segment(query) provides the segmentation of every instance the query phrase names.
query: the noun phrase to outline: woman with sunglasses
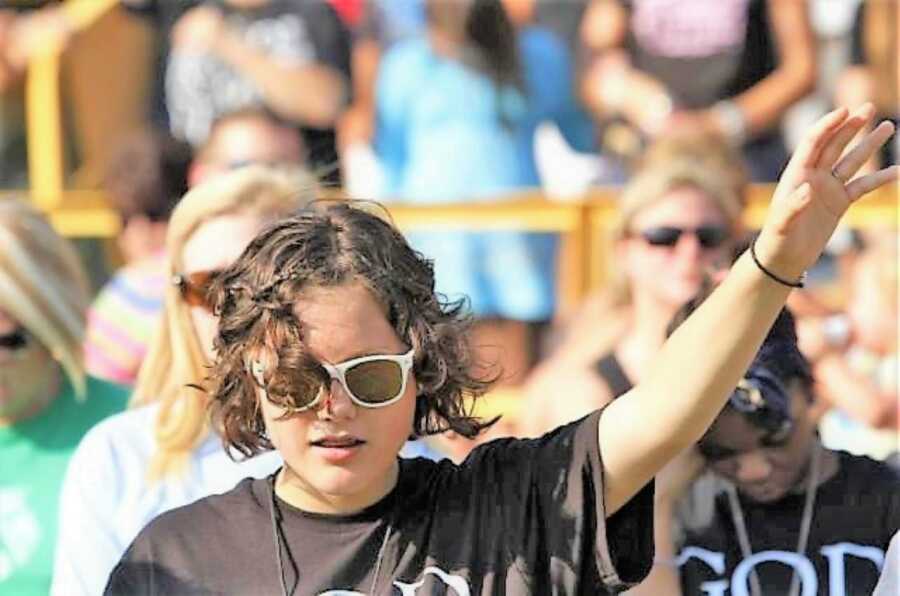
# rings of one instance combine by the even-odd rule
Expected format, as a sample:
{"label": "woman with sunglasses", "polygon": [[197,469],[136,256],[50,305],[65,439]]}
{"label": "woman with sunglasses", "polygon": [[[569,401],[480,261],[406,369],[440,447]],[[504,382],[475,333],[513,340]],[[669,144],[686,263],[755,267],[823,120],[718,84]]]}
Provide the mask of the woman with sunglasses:
{"label": "woman with sunglasses", "polygon": [[86,435],[73,457],[62,488],[59,537],[52,588],[54,595],[95,594],[101,592],[111,569],[140,529],[158,514],[213,493],[228,490],[246,476],[264,477],[277,467],[280,459],[273,453],[237,464],[228,457],[206,419],[207,398],[201,389],[214,356],[212,345],[216,322],[208,292],[212,280],[234,261],[263,225],[296,210],[308,201],[316,183],[302,171],[277,170],[256,166],[224,174],[196,187],[183,197],[170,217],[166,241],[166,271],[171,283],[164,292],[162,316],[139,373],[129,411],[109,418]]}
{"label": "woman with sunglasses", "polygon": [[572,321],[571,330],[555,355],[538,367],[528,384],[520,424],[523,433],[535,436],[585,415],[629,390],[649,369],[666,338],[666,326],[682,304],[695,295],[708,275],[729,265],[739,231],[742,202],[736,184],[721,175],[722,168],[713,169],[709,158],[684,153],[675,155],[668,161],[651,161],[635,175],[620,197],[618,216],[613,233],[615,270],[609,289],[586,304]]}
{"label": "woman with sunglasses", "polygon": [[59,236],[39,212],[23,200],[4,198],[0,200],[0,471],[0,594],[33,595],[46,594],[50,584],[54,544],[56,539],[58,495],[67,463],[83,433],[104,418],[123,409],[127,395],[125,389],[86,375],[82,347],[84,337],[86,313],[90,298],[87,280],[75,249]]}
{"label": "woman with sunglasses", "polygon": [[720,287],[671,338],[640,385],[605,408],[536,440],[499,440],[477,447],[463,464],[396,457],[406,437],[449,429],[472,437],[488,424],[471,417],[467,396],[484,391],[484,383],[472,376],[460,304],[444,304],[435,293],[433,269],[388,223],[347,203],[307,210],[267,228],[216,282],[216,304],[220,317],[208,404],[229,446],[247,455],[276,448],[286,464],[268,479],[245,480],[232,490],[160,516],[139,534],[111,575],[106,594],[301,594],[305,595],[544,594],[610,594],[643,577],[652,561],[653,476],[674,456],[703,435],[741,377],[793,287],[797,287],[853,199],[898,177],[896,167],[846,182],[893,131],[884,123],[841,158],[843,148],[872,116],[869,108],[851,116],[841,109],[822,119],[802,142],[777,189],[768,221],[752,250],[741,257]]}

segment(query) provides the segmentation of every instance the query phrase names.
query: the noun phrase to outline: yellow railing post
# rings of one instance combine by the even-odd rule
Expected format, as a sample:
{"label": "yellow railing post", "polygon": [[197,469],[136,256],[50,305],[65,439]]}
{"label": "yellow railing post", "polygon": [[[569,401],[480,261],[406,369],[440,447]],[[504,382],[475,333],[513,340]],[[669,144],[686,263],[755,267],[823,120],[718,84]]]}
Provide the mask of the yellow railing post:
{"label": "yellow railing post", "polygon": [[32,199],[41,210],[48,211],[59,206],[62,199],[64,188],[64,170],[62,125],[60,99],[59,69],[60,57],[58,52],[46,52],[34,57],[28,65],[26,88],[26,111],[29,181]]}

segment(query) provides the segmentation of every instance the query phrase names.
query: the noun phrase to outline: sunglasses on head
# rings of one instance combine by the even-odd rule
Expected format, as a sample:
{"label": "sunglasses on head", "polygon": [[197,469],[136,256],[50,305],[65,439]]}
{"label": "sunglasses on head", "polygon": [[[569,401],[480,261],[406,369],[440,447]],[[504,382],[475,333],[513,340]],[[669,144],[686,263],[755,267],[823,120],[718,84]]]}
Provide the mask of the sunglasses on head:
{"label": "sunglasses on head", "polygon": [[186,274],[176,274],[172,279],[172,283],[179,288],[182,298],[188,305],[200,307],[212,313],[214,307],[210,294],[210,290],[214,282],[222,272],[221,270],[212,270],[210,271],[202,271]]}
{"label": "sunglasses on head", "polygon": [[711,225],[703,226],[693,229],[680,228],[671,226],[663,226],[647,228],[637,233],[648,245],[662,247],[675,247],[683,234],[692,234],[696,237],[701,247],[705,249],[712,249],[717,248],[723,244],[729,236],[728,230],[724,227]]}
{"label": "sunglasses on head", "polygon": [[20,327],[11,332],[4,334],[0,334],[0,349],[16,352],[17,351],[22,350],[28,347],[28,335],[24,328]]}
{"label": "sunglasses on head", "polygon": [[[403,396],[414,358],[414,349],[410,349],[407,353],[399,355],[373,355],[356,358],[334,365],[322,363],[321,366],[330,378],[339,382],[353,403],[359,406],[369,408],[378,408],[387,406],[396,402]],[[315,407],[322,401],[322,397],[327,391],[323,384],[313,384],[296,395],[291,396],[294,403],[287,409],[293,412],[302,412]],[[258,360],[250,363],[250,372],[255,381],[265,394],[265,385],[263,375],[265,368]]]}

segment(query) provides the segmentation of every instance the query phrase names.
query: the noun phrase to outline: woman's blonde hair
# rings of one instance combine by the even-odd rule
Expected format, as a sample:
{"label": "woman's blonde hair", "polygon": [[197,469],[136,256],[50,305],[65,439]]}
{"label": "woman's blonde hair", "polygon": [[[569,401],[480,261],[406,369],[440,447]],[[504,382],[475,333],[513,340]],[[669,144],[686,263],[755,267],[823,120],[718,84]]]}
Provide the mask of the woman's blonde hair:
{"label": "woman's blonde hair", "polygon": [[[140,370],[131,403],[133,407],[159,402],[159,409],[154,429],[157,447],[147,475],[151,481],[182,471],[191,453],[207,436],[207,393],[190,387],[203,387],[210,365],[195,330],[188,308],[175,285],[171,284],[165,290],[162,316]],[[297,210],[314,199],[317,188],[315,180],[306,171],[294,169],[277,169],[261,166],[249,166],[214,178],[189,191],[177,205],[169,221],[166,242],[167,257],[166,274],[172,277],[183,271],[182,252],[188,240],[201,225],[216,217],[235,213],[256,215],[274,219]]]}
{"label": "woman's blonde hair", "polygon": [[0,198],[0,307],[32,334],[51,354],[64,370],[79,399],[84,399],[86,391],[86,374],[83,362],[82,344],[85,331],[85,318],[90,299],[90,287],[79,257],[73,246],[59,235],[40,212],[24,200],[14,197]]}

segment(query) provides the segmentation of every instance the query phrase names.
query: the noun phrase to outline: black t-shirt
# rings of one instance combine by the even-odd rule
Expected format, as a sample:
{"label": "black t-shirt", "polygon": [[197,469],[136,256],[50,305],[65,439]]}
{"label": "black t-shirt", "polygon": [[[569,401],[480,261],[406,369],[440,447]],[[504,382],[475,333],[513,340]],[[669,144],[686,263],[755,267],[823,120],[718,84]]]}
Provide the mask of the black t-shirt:
{"label": "black t-shirt", "polygon": [[748,594],[747,571],[755,568],[764,594],[788,594],[795,567],[804,584],[813,586],[812,593],[851,596],[871,594],[877,582],[884,555],[892,536],[900,527],[900,475],[881,462],[839,452],[840,469],[835,476],[821,484],[817,492],[811,531],[805,556],[796,556],[796,550],[805,499],[804,494],[792,494],[773,504],[762,504],[740,499],[754,560],[743,561],[722,481],[709,474],[696,481],[676,514],[676,529],[682,586],[685,596],[705,594]]}
{"label": "black t-shirt", "polygon": [[[597,433],[599,412],[535,440],[498,440],[477,448],[462,465],[421,459],[401,460],[398,486],[387,497],[359,514],[348,516],[311,515],[278,500],[281,533],[290,548],[281,548],[287,591],[306,596],[361,594],[369,596],[376,567],[381,567],[375,594],[407,596],[441,595],[468,596],[536,594],[607,595],[646,576],[652,561],[652,482],[607,521],[604,514],[602,472]],[[105,594],[281,594],[273,526],[270,480],[245,480],[227,494],[210,497],[158,517],[137,537],[111,575]]]}

